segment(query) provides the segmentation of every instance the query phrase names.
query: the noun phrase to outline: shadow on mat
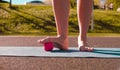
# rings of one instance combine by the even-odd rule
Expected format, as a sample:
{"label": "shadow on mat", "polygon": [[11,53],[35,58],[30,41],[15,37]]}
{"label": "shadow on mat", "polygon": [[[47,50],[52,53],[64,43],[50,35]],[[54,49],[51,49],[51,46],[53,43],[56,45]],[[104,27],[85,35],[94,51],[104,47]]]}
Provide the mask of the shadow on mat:
{"label": "shadow on mat", "polygon": [[68,50],[53,50],[52,53],[68,53],[79,52],[79,50],[74,50],[70,49]]}
{"label": "shadow on mat", "polygon": [[112,49],[114,50],[110,49],[106,50],[107,49],[103,50],[105,49],[95,49],[93,53],[104,54],[111,55],[115,55],[120,56],[120,49]]}

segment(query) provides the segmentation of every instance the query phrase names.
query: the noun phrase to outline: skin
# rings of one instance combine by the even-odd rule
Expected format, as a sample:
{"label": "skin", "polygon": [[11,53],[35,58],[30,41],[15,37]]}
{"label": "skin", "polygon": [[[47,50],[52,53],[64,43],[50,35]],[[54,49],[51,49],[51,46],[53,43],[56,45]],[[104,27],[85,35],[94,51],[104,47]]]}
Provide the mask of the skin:
{"label": "skin", "polygon": [[[59,44],[59,46],[57,48],[64,50],[68,50],[68,21],[70,8],[70,4],[69,2],[71,1],[67,0],[53,0],[53,9],[55,18],[57,31],[57,36],[55,37],[50,38],[52,37],[46,37],[48,38],[38,40],[38,42],[42,43],[43,44],[46,42],[51,42]],[[78,21],[79,29],[78,44],[78,49],[81,51],[93,51],[93,48],[90,48],[86,47],[87,43],[87,33],[89,26],[91,16],[92,8],[92,0],[77,0],[77,9]]]}

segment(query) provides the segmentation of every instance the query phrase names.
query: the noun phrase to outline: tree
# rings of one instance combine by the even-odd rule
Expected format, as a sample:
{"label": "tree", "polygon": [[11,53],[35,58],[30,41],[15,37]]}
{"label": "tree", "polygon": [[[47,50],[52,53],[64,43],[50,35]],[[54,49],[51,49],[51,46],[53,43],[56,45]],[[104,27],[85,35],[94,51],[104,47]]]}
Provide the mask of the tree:
{"label": "tree", "polygon": [[9,6],[10,6],[11,9],[12,7],[12,0],[10,0]]}

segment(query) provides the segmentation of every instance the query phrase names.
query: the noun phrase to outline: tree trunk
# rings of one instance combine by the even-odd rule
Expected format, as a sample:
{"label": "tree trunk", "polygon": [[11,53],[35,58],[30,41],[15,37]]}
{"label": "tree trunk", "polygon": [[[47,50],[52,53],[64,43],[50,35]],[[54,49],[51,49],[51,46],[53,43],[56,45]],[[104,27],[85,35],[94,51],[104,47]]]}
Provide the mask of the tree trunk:
{"label": "tree trunk", "polygon": [[12,8],[12,0],[10,0],[9,7]]}

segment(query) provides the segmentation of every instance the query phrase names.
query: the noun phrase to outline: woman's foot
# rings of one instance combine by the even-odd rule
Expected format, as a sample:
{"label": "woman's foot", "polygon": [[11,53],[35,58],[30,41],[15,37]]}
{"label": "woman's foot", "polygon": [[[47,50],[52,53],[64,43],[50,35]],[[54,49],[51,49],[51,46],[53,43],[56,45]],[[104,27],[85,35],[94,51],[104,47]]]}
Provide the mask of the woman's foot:
{"label": "woman's foot", "polygon": [[81,46],[83,47],[79,47],[79,50],[83,52],[93,52],[95,50],[93,48],[89,47]]}
{"label": "woman's foot", "polygon": [[78,49],[83,52],[93,52],[94,50],[94,48],[90,47],[86,47],[87,45],[87,43],[83,41],[82,42],[78,36]]}
{"label": "woman's foot", "polygon": [[52,42],[56,48],[58,48],[62,50],[68,50],[68,38],[62,37],[63,36],[58,36],[56,37],[47,37],[43,39],[38,40],[39,43],[43,44],[47,42]]}
{"label": "woman's foot", "polygon": [[86,46],[82,44],[81,46],[79,43],[78,48],[79,50],[83,52],[93,52],[94,50],[94,48],[90,47],[86,47]]}

